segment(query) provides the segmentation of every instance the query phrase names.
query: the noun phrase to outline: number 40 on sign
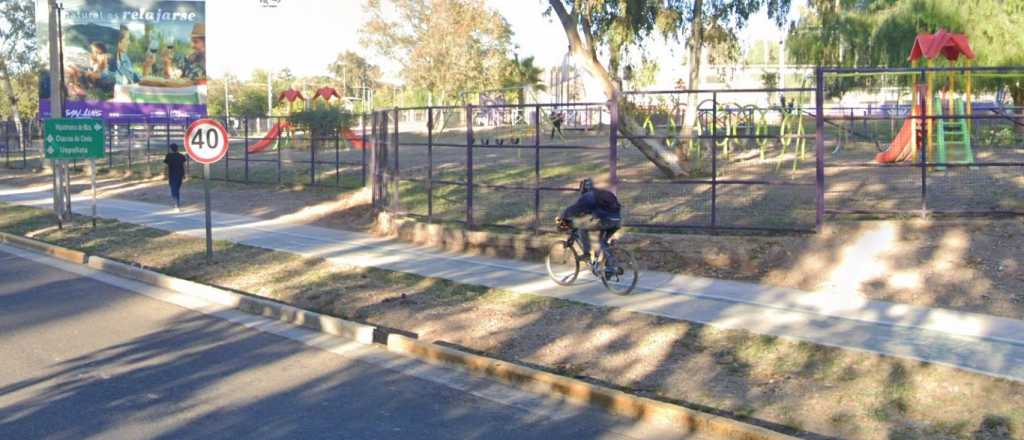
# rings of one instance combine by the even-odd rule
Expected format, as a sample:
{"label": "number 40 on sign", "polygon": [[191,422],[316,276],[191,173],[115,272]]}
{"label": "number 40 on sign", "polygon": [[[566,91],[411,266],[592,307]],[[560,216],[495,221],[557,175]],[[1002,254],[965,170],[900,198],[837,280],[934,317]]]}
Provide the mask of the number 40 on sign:
{"label": "number 40 on sign", "polygon": [[186,150],[191,159],[202,164],[212,164],[222,159],[227,153],[229,144],[227,130],[216,120],[206,118],[198,120],[192,123],[186,133],[184,141]]}

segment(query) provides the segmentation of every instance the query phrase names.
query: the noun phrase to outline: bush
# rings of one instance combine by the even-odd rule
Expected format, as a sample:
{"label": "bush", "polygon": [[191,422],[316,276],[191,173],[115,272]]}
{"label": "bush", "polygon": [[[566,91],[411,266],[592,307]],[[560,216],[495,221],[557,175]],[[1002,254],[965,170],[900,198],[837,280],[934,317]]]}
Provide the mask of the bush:
{"label": "bush", "polygon": [[338,107],[333,107],[321,106],[321,107],[304,110],[291,114],[289,119],[292,124],[299,128],[309,132],[313,148],[316,148],[321,140],[332,139],[339,134],[341,129],[350,126],[351,119],[351,115],[348,111]]}
{"label": "bush", "polygon": [[346,110],[339,107],[328,107],[322,106],[317,108],[313,108],[296,112],[290,115],[290,122],[300,128],[308,130],[315,135],[320,134],[326,136],[332,135],[342,128],[350,126],[351,118],[351,114]]}

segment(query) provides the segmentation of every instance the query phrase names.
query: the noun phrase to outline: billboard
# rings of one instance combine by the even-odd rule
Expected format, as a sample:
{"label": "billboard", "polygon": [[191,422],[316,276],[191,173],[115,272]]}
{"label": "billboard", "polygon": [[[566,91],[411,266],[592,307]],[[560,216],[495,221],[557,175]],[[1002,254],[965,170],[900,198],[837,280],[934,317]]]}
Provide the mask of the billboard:
{"label": "billboard", "polygon": [[[198,118],[206,115],[206,83],[205,0],[63,0],[60,21],[63,45],[63,73],[66,92],[65,111],[67,117],[89,117],[117,121],[129,121]],[[43,59],[49,59],[47,0],[37,0],[37,31]],[[40,115],[45,118],[50,118],[50,71],[40,76]]]}

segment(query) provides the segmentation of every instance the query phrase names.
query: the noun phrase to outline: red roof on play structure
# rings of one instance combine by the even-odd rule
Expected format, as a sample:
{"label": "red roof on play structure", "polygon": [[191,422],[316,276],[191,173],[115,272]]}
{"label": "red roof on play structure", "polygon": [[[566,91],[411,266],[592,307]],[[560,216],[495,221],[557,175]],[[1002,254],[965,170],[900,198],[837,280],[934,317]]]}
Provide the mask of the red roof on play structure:
{"label": "red roof on play structure", "polygon": [[933,59],[940,55],[951,61],[955,61],[962,55],[969,59],[974,59],[975,55],[969,44],[968,37],[964,34],[951,33],[941,29],[933,34],[922,33],[917,35],[912,49],[909,56],[909,61],[915,61],[923,57],[929,59]]}
{"label": "red roof on play structure", "polygon": [[331,87],[326,86],[317,90],[314,95],[312,99],[314,100],[318,97],[324,97],[325,101],[329,101],[333,97],[340,99],[342,97],[337,90]]}
{"label": "red roof on play structure", "polygon": [[295,100],[300,99],[305,100],[301,92],[290,88],[280,93],[278,100],[279,102],[282,101],[294,102]]}

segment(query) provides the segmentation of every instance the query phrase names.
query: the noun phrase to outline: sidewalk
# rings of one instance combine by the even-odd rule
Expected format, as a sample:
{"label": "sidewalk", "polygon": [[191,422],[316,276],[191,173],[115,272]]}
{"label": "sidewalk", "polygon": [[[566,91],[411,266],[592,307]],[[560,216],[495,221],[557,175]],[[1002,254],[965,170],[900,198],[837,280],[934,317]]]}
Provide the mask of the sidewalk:
{"label": "sidewalk", "polygon": [[[608,293],[596,279],[582,277],[577,287],[558,287],[548,279],[542,264],[450,253],[359,233],[214,212],[214,238],[325,259],[352,266],[381,268],[518,292],[558,298],[728,328],[797,339],[820,344],[954,366],[992,376],[1024,382],[1024,321],[976,314],[870,300],[859,296],[812,292],[657,272],[643,272],[635,293],[625,297]],[[166,206],[114,199],[99,200],[99,216],[200,237],[204,235],[203,212],[175,213]],[[53,206],[48,190],[0,188],[0,201],[44,208]],[[75,206],[75,211],[88,215],[89,205],[84,197]]]}

